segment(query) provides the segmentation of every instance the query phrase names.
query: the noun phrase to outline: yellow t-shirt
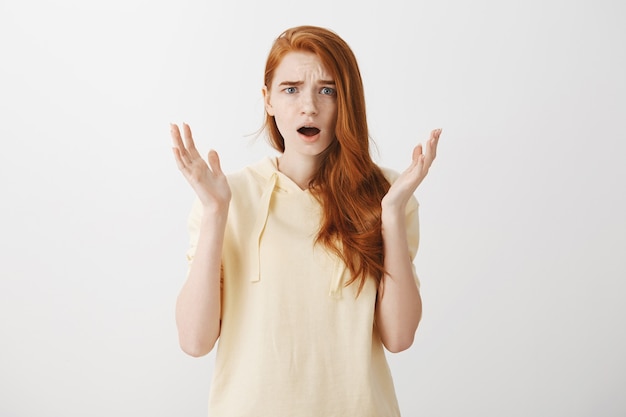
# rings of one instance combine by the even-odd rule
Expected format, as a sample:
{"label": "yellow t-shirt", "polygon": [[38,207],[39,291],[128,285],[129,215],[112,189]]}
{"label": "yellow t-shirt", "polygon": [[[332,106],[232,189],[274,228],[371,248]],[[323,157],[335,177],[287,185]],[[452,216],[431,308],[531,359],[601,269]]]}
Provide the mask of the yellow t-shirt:
{"label": "yellow t-shirt", "polygon": [[[377,289],[373,278],[365,285],[360,295],[356,298],[357,283],[345,286],[350,274],[341,261],[322,246],[313,244],[320,222],[320,205],[308,191],[300,189],[293,181],[277,170],[276,158],[267,158],[227,177],[232,193],[224,241],[221,331],[217,346],[216,361],[209,397],[209,417],[394,417],[400,415],[391,375],[379,335],[374,326],[374,313]],[[415,256],[419,240],[418,203],[413,197],[407,208],[407,224],[411,257]],[[189,217],[190,247],[187,255],[190,263],[194,257],[202,208],[197,200]],[[397,172],[382,170],[390,181],[396,180]]]}

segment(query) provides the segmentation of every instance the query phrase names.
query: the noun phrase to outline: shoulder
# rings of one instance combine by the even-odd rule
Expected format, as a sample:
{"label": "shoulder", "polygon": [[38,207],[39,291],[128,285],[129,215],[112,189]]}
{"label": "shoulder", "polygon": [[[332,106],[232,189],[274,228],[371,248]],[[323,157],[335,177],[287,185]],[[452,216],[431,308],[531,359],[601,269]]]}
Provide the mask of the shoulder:
{"label": "shoulder", "polygon": [[259,161],[227,175],[227,179],[232,192],[237,194],[241,193],[246,194],[262,192],[271,179],[276,170],[274,162],[269,156]]}
{"label": "shoulder", "polygon": [[401,174],[397,171],[388,167],[380,166],[379,167],[384,176],[390,184],[393,184],[400,175]]}

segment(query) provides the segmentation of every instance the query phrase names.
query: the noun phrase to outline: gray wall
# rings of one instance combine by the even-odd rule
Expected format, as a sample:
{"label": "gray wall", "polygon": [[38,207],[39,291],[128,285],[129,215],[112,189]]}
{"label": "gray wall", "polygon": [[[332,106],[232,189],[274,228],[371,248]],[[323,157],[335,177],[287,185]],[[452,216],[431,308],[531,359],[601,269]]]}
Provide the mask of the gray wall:
{"label": "gray wall", "polygon": [[416,263],[422,282],[425,315],[412,349],[389,357],[404,416],[626,416],[626,302],[626,240],[625,156],[626,152],[626,28],[623,1],[466,1],[352,3],[323,0],[308,4],[279,0],[262,2],[122,1],[38,1],[0,3],[0,194],[0,416],[204,416],[214,355],[199,359],[188,358],[178,349],[173,306],[185,273],[186,217],[194,195],[176,168],[170,149],[169,122],[190,122],[201,150],[218,149],[227,172],[272,153],[262,138],[251,137],[262,121],[261,85],[264,60],[273,39],[286,27],[309,23],[333,28],[349,42],[359,59],[365,83],[371,133],[378,146],[377,162],[401,171],[409,162],[411,149],[434,128],[444,128],[437,161],[417,194],[421,204],[422,242]]}

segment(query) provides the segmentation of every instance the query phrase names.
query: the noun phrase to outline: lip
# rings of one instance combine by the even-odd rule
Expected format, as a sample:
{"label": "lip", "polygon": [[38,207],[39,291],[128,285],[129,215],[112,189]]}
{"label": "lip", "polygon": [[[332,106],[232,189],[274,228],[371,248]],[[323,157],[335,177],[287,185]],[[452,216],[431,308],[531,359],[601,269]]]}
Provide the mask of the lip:
{"label": "lip", "polygon": [[307,128],[316,128],[321,130],[321,129],[316,123],[312,122],[305,122],[297,127],[296,130],[298,130],[306,127]]}
{"label": "lip", "polygon": [[[318,140],[321,134],[321,129],[314,123],[304,123],[296,129],[296,131],[301,140],[307,142],[314,142]],[[314,135],[305,135],[299,131],[303,128],[314,128],[318,130],[318,132]]]}
{"label": "lip", "polygon": [[316,141],[320,138],[321,134],[321,130],[320,132],[312,136],[308,136],[298,132],[297,133],[300,139],[305,142],[312,143]]}

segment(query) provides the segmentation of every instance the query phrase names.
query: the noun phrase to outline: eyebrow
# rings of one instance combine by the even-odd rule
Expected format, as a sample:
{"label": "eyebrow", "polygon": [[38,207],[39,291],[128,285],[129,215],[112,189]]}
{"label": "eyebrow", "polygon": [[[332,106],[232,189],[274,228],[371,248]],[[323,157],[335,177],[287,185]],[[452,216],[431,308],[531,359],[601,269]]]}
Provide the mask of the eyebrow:
{"label": "eyebrow", "polygon": [[[296,86],[301,85],[305,82],[301,81],[283,81],[278,84],[278,86]],[[316,84],[323,85],[334,85],[336,84],[334,80],[321,80]]]}

